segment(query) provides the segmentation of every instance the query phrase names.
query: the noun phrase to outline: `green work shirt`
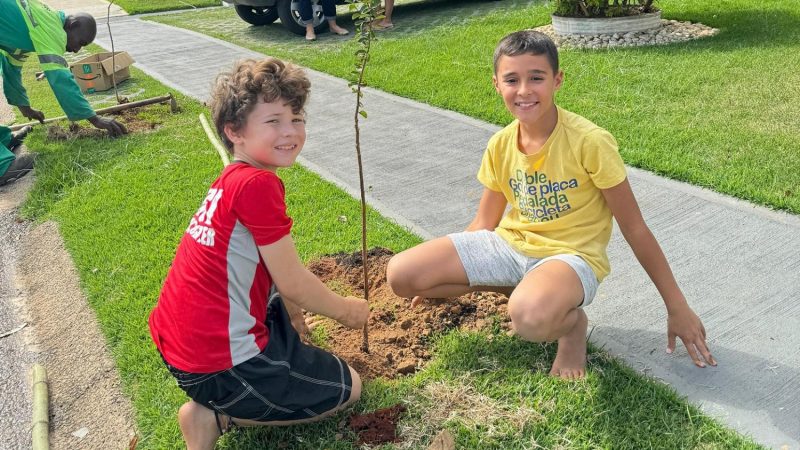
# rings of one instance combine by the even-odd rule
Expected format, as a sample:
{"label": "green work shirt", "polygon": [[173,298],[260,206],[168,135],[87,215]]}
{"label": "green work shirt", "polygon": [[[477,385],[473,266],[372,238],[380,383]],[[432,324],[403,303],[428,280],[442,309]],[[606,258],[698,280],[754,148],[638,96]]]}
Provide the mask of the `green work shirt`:
{"label": "green work shirt", "polygon": [[0,0],[0,71],[3,77],[3,91],[9,103],[16,106],[31,106],[26,91],[21,81],[21,66],[34,51],[38,56],[40,65],[62,109],[70,120],[80,120],[92,117],[96,114],[81,92],[63,56],[66,49],[67,37],[63,27],[66,15],[61,11],[54,11],[37,0]]}

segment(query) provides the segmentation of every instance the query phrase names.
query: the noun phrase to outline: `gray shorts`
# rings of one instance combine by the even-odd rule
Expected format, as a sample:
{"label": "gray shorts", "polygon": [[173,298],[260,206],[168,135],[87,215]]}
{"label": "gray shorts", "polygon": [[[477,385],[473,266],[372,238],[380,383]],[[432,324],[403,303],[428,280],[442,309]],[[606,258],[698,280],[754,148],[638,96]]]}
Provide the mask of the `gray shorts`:
{"label": "gray shorts", "polygon": [[470,286],[515,286],[519,284],[527,273],[545,262],[552,260],[560,260],[569,264],[577,274],[582,284],[584,291],[584,297],[580,307],[584,307],[590,304],[596,293],[599,283],[593,271],[586,261],[579,256],[571,254],[562,254],[541,258],[528,257],[518,252],[506,241],[494,232],[485,230],[455,233],[447,235],[454,244],[469,281]]}

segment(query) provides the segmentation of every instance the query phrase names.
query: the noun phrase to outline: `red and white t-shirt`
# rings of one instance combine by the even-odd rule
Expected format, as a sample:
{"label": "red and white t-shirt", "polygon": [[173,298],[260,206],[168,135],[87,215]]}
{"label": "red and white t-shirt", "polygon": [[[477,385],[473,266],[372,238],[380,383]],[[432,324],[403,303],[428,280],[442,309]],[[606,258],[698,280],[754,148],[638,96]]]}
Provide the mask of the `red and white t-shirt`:
{"label": "red and white t-shirt", "polygon": [[149,319],[151,335],[158,349],[169,364],[183,371],[195,373],[210,373],[228,369],[257,355],[265,348],[269,337],[265,323],[267,302],[272,282],[267,268],[258,251],[258,246],[273,244],[290,232],[292,221],[286,214],[284,185],[274,172],[255,168],[245,163],[235,163],[226,167],[218,179],[212,184],[204,201],[193,217],[178,247],[175,259],[165,281],[159,300]]}

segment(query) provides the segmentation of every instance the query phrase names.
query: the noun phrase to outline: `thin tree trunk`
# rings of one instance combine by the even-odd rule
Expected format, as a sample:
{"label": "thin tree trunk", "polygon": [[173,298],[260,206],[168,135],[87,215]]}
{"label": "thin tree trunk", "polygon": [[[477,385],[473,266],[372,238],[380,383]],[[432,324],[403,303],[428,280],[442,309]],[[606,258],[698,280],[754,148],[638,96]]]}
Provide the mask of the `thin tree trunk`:
{"label": "thin tree trunk", "polygon": [[[360,193],[361,198],[362,252],[362,257],[364,296],[365,300],[369,303],[368,258],[367,251],[367,241],[366,208],[364,179],[360,142],[360,135],[359,120],[362,92],[362,85],[370,48],[371,40],[368,40],[364,62],[360,69],[359,78],[357,85],[357,104],[354,116],[357,159],[359,171]],[[363,329],[362,344],[362,351],[369,354],[368,329],[368,324],[365,324]]]}

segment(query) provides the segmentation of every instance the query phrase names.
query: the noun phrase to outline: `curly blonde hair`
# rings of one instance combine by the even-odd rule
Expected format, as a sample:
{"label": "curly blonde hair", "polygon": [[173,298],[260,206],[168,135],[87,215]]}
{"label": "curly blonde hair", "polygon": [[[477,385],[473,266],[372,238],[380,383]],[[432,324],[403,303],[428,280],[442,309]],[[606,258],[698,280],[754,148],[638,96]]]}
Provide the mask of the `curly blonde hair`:
{"label": "curly blonde hair", "polygon": [[225,135],[224,130],[225,124],[231,124],[234,130],[239,130],[245,126],[248,115],[255,107],[259,100],[268,103],[283,99],[289,104],[295,114],[302,112],[309,95],[310,83],[304,71],[297,66],[274,58],[267,58],[262,60],[249,59],[238,61],[230,72],[223,72],[217,76],[211,93],[210,106],[214,123],[218,134],[229,152],[233,153],[233,144]]}

